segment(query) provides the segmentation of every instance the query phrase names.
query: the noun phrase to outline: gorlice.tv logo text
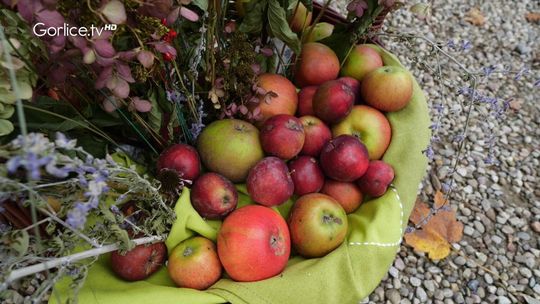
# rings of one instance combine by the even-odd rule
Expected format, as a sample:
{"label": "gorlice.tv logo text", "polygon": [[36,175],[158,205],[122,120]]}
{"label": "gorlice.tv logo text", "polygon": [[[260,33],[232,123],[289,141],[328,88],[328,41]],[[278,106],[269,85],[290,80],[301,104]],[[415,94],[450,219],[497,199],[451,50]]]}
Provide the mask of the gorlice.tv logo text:
{"label": "gorlice.tv logo text", "polygon": [[92,25],[89,27],[81,26],[83,27],[76,26],[72,26],[65,22],[62,27],[46,27],[44,23],[39,22],[34,25],[32,29],[34,34],[39,37],[48,36],[54,37],[55,36],[81,36],[86,37],[99,36],[105,31],[115,31],[117,28],[117,24],[106,24],[103,26],[99,26]]}

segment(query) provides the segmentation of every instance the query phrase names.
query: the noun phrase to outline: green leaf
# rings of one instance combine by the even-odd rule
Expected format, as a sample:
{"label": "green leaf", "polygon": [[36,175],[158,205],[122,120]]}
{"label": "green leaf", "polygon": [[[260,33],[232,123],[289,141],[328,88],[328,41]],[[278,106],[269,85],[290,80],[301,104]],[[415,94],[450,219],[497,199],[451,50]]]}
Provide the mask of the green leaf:
{"label": "green leaf", "polygon": [[286,17],[286,12],[284,8],[280,6],[278,0],[270,0],[268,8],[268,16],[269,24],[271,31],[275,37],[281,40],[288,46],[297,54],[301,53],[300,52],[301,46],[300,41],[297,35],[291,30]]}
{"label": "green leaf", "polygon": [[14,106],[10,105],[6,105],[0,104],[1,105],[0,114],[0,119],[7,119],[11,117],[15,111],[15,110]]}
{"label": "green leaf", "polygon": [[152,105],[152,109],[151,110],[148,114],[148,118],[149,118],[148,122],[150,126],[155,132],[159,134],[161,128],[162,118],[162,114],[159,107],[157,100],[156,92],[154,91],[150,94],[149,99]]}
{"label": "green leaf", "polygon": [[191,3],[195,5],[201,9],[206,12],[208,9],[208,0],[192,0]]}
{"label": "green leaf", "polygon": [[299,0],[307,7],[309,11],[313,11],[313,1],[311,0]]}
{"label": "green leaf", "polygon": [[262,31],[262,27],[264,23],[263,13],[267,5],[267,0],[261,1],[252,1],[246,4],[246,14],[243,19],[239,27],[239,31],[246,33],[259,33]]}
{"label": "green leaf", "polygon": [[0,119],[0,136],[4,136],[11,133],[14,129],[13,124],[9,121],[4,119]]}
{"label": "green leaf", "polygon": [[23,230],[18,230],[9,234],[9,247],[13,250],[18,253],[18,256],[22,256],[25,255],[28,249],[29,245],[29,236],[27,231]]}

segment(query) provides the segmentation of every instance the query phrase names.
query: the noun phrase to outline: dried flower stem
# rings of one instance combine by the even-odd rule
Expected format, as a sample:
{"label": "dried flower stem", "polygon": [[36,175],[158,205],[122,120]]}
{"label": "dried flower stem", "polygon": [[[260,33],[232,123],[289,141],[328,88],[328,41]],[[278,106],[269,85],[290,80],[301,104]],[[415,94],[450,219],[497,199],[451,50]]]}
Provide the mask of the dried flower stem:
{"label": "dried flower stem", "polygon": [[[111,244],[71,255],[37,264],[12,271],[3,284],[7,284],[23,277],[61,266],[67,264],[108,253],[119,249],[119,244]],[[164,240],[164,236],[151,236],[142,238],[134,239],[133,242],[137,245],[139,245],[158,242]]]}

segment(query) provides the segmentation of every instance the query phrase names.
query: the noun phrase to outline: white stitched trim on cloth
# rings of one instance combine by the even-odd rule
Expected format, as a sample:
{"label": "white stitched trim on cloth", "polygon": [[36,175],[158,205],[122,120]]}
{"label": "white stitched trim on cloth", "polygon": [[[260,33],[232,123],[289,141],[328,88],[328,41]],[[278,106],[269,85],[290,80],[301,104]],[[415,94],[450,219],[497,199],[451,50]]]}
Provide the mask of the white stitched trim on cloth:
{"label": "white stitched trim on cloth", "polygon": [[389,247],[398,246],[397,251],[401,250],[400,249],[399,245],[400,246],[402,242],[403,228],[403,205],[400,197],[397,191],[393,185],[391,185],[391,190],[396,194],[400,207],[400,223],[399,228],[400,230],[399,235],[399,240],[395,242],[390,243],[368,242],[349,242],[349,245],[354,245],[352,246],[359,245],[370,246]]}

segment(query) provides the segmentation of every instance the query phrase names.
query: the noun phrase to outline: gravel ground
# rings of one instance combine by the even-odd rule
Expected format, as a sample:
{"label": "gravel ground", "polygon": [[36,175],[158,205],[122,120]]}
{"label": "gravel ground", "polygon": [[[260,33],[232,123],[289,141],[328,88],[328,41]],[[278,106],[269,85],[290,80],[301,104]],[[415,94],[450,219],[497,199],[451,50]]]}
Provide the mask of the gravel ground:
{"label": "gravel ground", "polygon": [[[465,83],[456,64],[444,65],[443,80],[439,80],[429,68],[447,61],[429,56],[429,46],[424,40],[413,43],[414,53],[397,39],[383,39],[389,49],[409,65],[426,93],[431,104],[440,102],[444,104],[443,117],[438,133],[441,140],[433,145],[435,155],[420,192],[420,198],[428,203],[436,190],[443,188],[454,176],[454,186],[450,202],[464,226],[464,237],[454,248],[454,253],[442,261],[435,262],[404,245],[389,272],[376,290],[360,303],[540,303],[540,189],[539,182],[540,136],[540,87],[533,88],[534,82],[540,78],[540,24],[526,21],[525,15],[530,12],[540,12],[540,2],[531,0],[519,1],[433,1],[433,14],[429,22],[418,20],[405,10],[394,13],[387,18],[386,28],[423,36],[446,45],[451,38],[459,46],[452,53],[461,64],[471,71],[482,71],[483,67],[494,65],[499,72],[505,67],[511,70],[506,76],[496,72],[488,79],[481,79],[478,89],[487,95],[496,94],[505,98],[514,97],[513,112],[498,118],[484,105],[475,106],[472,111],[463,152],[459,158],[456,172],[452,173],[453,162],[458,160],[456,136],[465,128],[467,103],[455,91]],[[486,18],[483,26],[475,26],[465,20],[468,12],[476,6]],[[531,69],[517,81],[513,79],[524,66]],[[463,40],[470,41],[472,48],[468,50],[459,50]],[[486,159],[491,153],[497,164],[487,164]],[[416,60],[425,63],[428,67],[416,64]],[[438,112],[431,109],[435,121]],[[490,146],[489,138],[492,134],[495,138]]]}

